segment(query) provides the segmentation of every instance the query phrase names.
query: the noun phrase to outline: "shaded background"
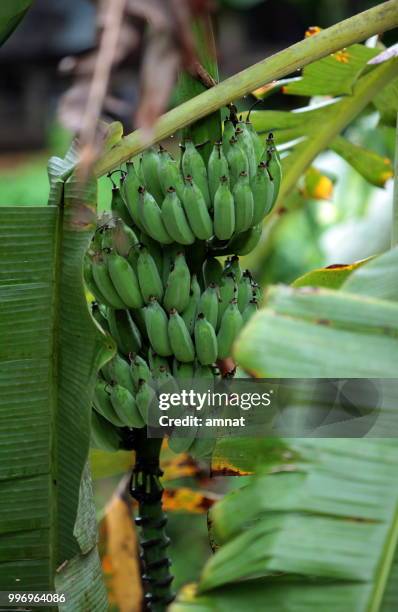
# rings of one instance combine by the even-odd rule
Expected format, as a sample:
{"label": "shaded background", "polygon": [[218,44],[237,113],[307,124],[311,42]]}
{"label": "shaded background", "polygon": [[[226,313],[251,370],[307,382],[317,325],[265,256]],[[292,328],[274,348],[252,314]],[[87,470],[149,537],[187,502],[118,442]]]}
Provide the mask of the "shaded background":
{"label": "shaded background", "polygon": [[[72,82],[67,73],[68,57],[83,54],[92,48],[95,42],[95,6],[88,0],[37,0],[19,28],[0,51],[0,203],[4,205],[45,205],[48,192],[46,164],[50,154],[63,154],[72,136],[57,122],[57,104]],[[270,237],[269,248],[256,265],[261,283],[289,282],[312,268],[333,263],[347,263],[384,250],[388,246],[391,212],[391,183],[384,190],[372,187],[334,153],[323,153],[315,165],[338,178],[332,197],[323,201],[308,199],[303,207],[285,215]],[[270,0],[257,2],[252,0],[220,0],[216,17],[220,72],[222,78],[236,72],[302,38],[308,26],[316,25],[324,27],[380,3],[372,0]],[[172,552],[177,587],[195,579],[209,552],[205,516],[177,512],[170,515],[170,535],[175,543]],[[383,127],[376,131],[377,118],[375,114],[363,114],[347,132],[347,137],[359,144],[364,144],[383,155],[392,157],[394,137],[392,128]],[[127,132],[132,130],[134,111],[139,94],[141,47],[120,68],[117,80],[118,93],[126,103],[126,109],[121,117]],[[96,498],[99,515],[118,479],[110,478],[96,482]],[[288,108],[298,103],[293,97],[271,97],[272,108]],[[105,209],[109,202],[110,184],[108,179],[102,179],[100,206]],[[235,486],[231,478],[229,484],[205,481],[205,487]],[[190,484],[189,480],[181,480],[172,484]],[[388,34],[383,41],[389,44],[392,35]]]}

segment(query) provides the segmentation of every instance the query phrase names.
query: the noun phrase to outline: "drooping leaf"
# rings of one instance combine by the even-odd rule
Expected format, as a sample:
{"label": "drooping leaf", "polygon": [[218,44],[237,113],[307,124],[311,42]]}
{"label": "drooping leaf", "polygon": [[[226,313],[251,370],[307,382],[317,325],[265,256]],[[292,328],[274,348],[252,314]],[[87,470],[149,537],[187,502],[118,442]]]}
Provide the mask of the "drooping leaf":
{"label": "drooping leaf", "polygon": [[356,170],[370,183],[379,187],[384,187],[387,181],[393,177],[393,168],[391,160],[363,147],[353,144],[343,137],[339,136],[332,141],[330,148],[339,155]]}
{"label": "drooping leaf", "polygon": [[12,33],[21,21],[32,4],[32,0],[2,0],[0,7],[0,46],[4,43]]}
{"label": "drooping leaf", "polygon": [[330,289],[339,289],[349,276],[358,268],[369,260],[363,260],[352,264],[337,264],[326,267],[313,270],[300,277],[293,282],[292,286],[297,288],[304,287],[322,287]]}
{"label": "drooping leaf", "polygon": [[347,48],[332,54],[313,63],[305,67],[303,71],[303,76],[301,80],[287,85],[284,89],[284,93],[295,95],[310,96],[325,95],[334,96],[351,94],[353,85],[357,79],[367,66],[367,62],[378,54],[377,50],[359,44],[355,44]]}
{"label": "drooping leaf", "polygon": [[374,98],[373,103],[378,111],[379,111],[381,116],[380,120],[382,124],[394,127],[396,126],[396,118],[398,110],[398,79],[395,79],[378,93]]}
{"label": "drooping leaf", "polygon": [[342,286],[342,290],[360,295],[371,296],[384,300],[389,300],[398,301],[398,247],[395,248],[367,262],[366,266],[361,267],[353,272],[352,276],[346,280]]}
{"label": "drooping leaf", "polygon": [[210,511],[211,538],[218,550],[205,566],[197,589],[189,587],[172,607],[172,612],[249,609],[254,610],[338,610],[342,612],[379,610],[386,592],[384,610],[390,610],[394,595],[392,588],[394,551],[397,545],[398,491],[396,484],[397,447],[393,440],[321,440],[285,440],[288,452],[281,456],[277,464],[264,464],[264,474],[254,477],[248,485],[230,493]]}

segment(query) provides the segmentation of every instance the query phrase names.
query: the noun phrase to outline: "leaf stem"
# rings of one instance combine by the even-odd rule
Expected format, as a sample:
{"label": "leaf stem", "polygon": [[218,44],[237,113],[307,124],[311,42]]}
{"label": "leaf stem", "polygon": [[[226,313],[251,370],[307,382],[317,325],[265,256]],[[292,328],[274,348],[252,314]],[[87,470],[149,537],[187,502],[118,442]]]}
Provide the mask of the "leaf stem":
{"label": "leaf stem", "polygon": [[103,155],[95,165],[96,176],[101,176],[142,151],[149,146],[171,135],[178,130],[214,112],[229,103],[240,98],[266,83],[283,77],[318,59],[354,43],[359,42],[375,34],[392,29],[398,25],[398,0],[389,0],[320,32],[315,36],[307,38],[227,79],[218,85],[189,100],[160,117],[153,127],[151,138],[141,130],[137,130],[124,138],[112,149]]}

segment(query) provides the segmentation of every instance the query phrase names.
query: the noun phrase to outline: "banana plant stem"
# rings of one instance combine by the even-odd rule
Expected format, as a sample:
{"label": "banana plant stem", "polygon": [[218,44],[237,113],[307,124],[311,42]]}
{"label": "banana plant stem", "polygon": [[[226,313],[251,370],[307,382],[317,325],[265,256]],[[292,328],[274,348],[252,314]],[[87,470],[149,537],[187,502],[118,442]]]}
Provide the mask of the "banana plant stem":
{"label": "banana plant stem", "polygon": [[231,102],[244,96],[263,85],[292,73],[312,62],[351,44],[362,41],[371,36],[398,26],[398,0],[389,0],[322,31],[316,35],[305,39],[278,53],[248,68],[164,114],[154,125],[151,134],[138,130],[123,138],[97,161],[95,168],[96,175],[101,176],[142,151],[150,145],[160,141],[192,123],[212,113]]}

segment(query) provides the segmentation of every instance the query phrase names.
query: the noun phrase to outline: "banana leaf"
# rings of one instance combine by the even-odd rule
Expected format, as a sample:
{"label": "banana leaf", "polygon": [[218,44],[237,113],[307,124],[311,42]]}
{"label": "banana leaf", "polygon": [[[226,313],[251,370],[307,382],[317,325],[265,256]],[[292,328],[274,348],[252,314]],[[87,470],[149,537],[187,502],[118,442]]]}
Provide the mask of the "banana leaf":
{"label": "banana leaf", "polygon": [[21,21],[32,4],[32,0],[2,0],[0,7],[0,46],[4,43],[12,33]]}
{"label": "banana leaf", "polygon": [[97,369],[113,350],[92,319],[87,306],[83,284],[82,261],[95,225],[96,183],[81,184],[74,175],[67,177],[77,157],[73,149],[65,160],[53,159],[50,165],[51,193],[48,207],[0,207],[0,444],[0,590],[54,590],[55,578],[62,585],[74,571],[79,571],[80,583],[69,579],[68,599],[63,609],[86,610],[84,602],[96,601],[95,610],[106,610],[106,594],[102,584],[96,546],[95,516],[86,465],[89,451],[91,399]]}

